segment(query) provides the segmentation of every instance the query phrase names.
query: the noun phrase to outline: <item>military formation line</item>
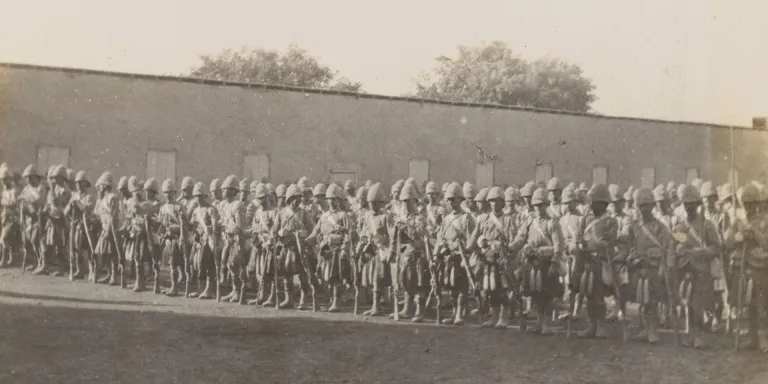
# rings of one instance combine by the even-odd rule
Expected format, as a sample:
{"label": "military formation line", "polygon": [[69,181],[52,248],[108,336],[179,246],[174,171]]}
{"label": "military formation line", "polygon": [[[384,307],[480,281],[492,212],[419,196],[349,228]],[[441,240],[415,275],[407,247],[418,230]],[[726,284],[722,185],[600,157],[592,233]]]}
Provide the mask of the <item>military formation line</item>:
{"label": "military formation line", "polygon": [[[654,189],[571,183],[565,186],[555,177],[546,184],[529,182],[521,188],[476,188],[470,183],[420,184],[411,179],[398,181],[387,190],[379,183],[310,186],[306,178],[279,185],[239,179],[232,175],[203,184],[185,176],[177,189],[173,182],[121,177],[115,185],[112,173],[106,171],[92,184],[83,170],[76,173],[62,165],[50,167],[44,177],[30,164],[20,174],[4,163],[0,168],[2,183],[2,267],[17,267],[36,275],[63,276],[143,291],[149,288],[157,294],[278,308],[317,311],[319,293],[327,300],[322,307],[329,312],[345,311],[344,300],[355,301],[351,312],[371,316],[387,315],[394,320],[429,321],[458,327],[471,319],[484,328],[505,329],[516,319],[522,332],[550,334],[552,321],[565,322],[567,337],[606,338],[606,321],[617,321],[624,340],[660,343],[659,327],[672,328],[676,344],[701,349],[712,332],[731,334],[737,347],[768,351],[768,195],[760,183],[716,186],[698,179],[689,184],[658,186]],[[638,304],[638,316],[627,316],[627,303]],[[170,280],[160,279],[162,268],[170,271]],[[582,329],[572,330],[576,318]]]}

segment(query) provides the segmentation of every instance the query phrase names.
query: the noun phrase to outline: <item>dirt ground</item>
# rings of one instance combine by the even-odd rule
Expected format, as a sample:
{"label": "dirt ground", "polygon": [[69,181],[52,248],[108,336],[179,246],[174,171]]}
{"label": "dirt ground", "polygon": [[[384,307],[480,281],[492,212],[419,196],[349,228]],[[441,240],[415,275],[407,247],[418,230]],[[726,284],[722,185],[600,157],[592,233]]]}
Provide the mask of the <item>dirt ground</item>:
{"label": "dirt ground", "polygon": [[519,333],[516,328],[505,331],[480,329],[475,325],[448,327],[357,317],[349,313],[335,314],[266,309],[193,299],[171,298],[149,293],[136,294],[114,287],[69,281],[64,278],[21,275],[18,270],[0,270],[0,383],[140,383],[407,383],[759,383],[768,383],[768,357],[752,351],[732,353],[728,339],[710,334],[710,349],[699,351],[673,347],[670,334],[664,334],[664,345],[653,346],[634,343],[621,344],[619,340],[567,340],[563,334],[545,337]]}

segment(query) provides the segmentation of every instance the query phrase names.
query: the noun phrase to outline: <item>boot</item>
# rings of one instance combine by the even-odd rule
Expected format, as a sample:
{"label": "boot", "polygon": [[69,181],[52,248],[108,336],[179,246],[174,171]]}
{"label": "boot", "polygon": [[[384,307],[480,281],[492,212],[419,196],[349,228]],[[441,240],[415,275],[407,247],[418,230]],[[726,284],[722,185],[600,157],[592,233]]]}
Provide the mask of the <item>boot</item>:
{"label": "boot", "polygon": [[34,275],[47,275],[49,274],[47,264],[47,259],[46,252],[43,248],[43,250],[41,250],[40,261],[40,262],[38,266],[32,273]]}
{"label": "boot", "polygon": [[160,292],[159,272],[158,270],[154,270],[153,279],[153,293],[155,294],[159,294]]}
{"label": "boot", "polygon": [[495,326],[499,319],[500,309],[499,311],[499,306],[492,306],[491,309],[491,319],[488,320],[482,323],[481,327],[486,328],[491,328]]}
{"label": "boot", "polygon": [[455,315],[455,320],[453,321],[453,325],[460,326],[464,324],[464,309],[466,306],[466,296],[460,294],[457,300],[457,306],[455,310],[456,314]]}
{"label": "boot", "polygon": [[649,336],[648,328],[649,320],[650,316],[646,313],[641,314],[640,318],[641,320],[640,331],[636,334],[632,336],[632,340],[643,341],[648,340]]}
{"label": "boot", "polygon": [[170,289],[165,292],[165,295],[171,297],[178,295],[178,291],[175,273],[172,273],[171,280],[171,285]]}
{"label": "boot", "polygon": [[120,278],[122,269],[118,266],[116,262],[112,262],[110,268],[109,278],[108,283],[109,285],[116,286],[120,284],[119,278]]}
{"label": "boot", "polygon": [[122,289],[126,289],[127,285],[125,277],[125,267],[122,265],[120,265],[118,269],[119,269],[119,278],[120,286]]}
{"label": "boot", "polygon": [[280,304],[280,308],[289,309],[294,307],[293,300],[293,283],[286,278],[285,281],[285,298]]}
{"label": "boot", "polygon": [[452,314],[450,317],[443,319],[441,323],[444,325],[450,325],[454,324],[457,315],[458,299],[452,299]]}
{"label": "boot", "polygon": [[212,282],[213,278],[209,277],[206,279],[204,291],[198,295],[198,299],[204,300],[208,299],[212,299],[215,298],[215,294],[212,292],[212,285],[216,282]]}
{"label": "boot", "polygon": [[587,328],[578,333],[577,336],[581,338],[594,338],[596,335],[598,321],[594,303],[590,302],[587,302],[587,314],[588,324]]}
{"label": "boot", "polygon": [[368,310],[363,312],[364,317],[365,316],[376,316],[380,314],[379,308],[380,296],[378,290],[374,290],[372,296],[372,305],[371,309]]}
{"label": "boot", "polygon": [[231,291],[226,295],[220,298],[221,301],[228,301],[232,299],[236,294],[236,289],[234,285],[233,284]]}
{"label": "boot", "polygon": [[494,327],[494,328],[499,329],[507,329],[508,327],[508,323],[510,316],[510,306],[508,305],[502,305],[500,315],[498,321]]}
{"label": "boot", "polygon": [[248,306],[249,305],[259,305],[264,301],[265,289],[265,284],[263,280],[263,279],[259,281],[258,286],[258,294],[256,298],[247,301]]}
{"label": "boot", "polygon": [[420,323],[424,321],[424,316],[423,318],[425,301],[423,300],[422,299],[420,295],[416,295],[415,302],[415,312],[413,317],[412,320],[413,323]]}
{"label": "boot", "polygon": [[[407,293],[405,295],[405,299],[403,304],[403,308],[398,314],[399,318],[406,319],[410,317],[410,314],[412,309],[413,301],[413,296]],[[390,314],[390,318],[394,319],[394,314]]]}
{"label": "boot", "polygon": [[298,310],[306,310],[306,296],[305,289],[303,288],[301,289],[300,290],[300,295],[299,302],[296,308]]}
{"label": "boot", "polygon": [[264,307],[268,307],[275,306],[276,301],[276,286],[274,283],[270,284],[270,293],[268,297],[265,301],[261,302],[260,305]]}
{"label": "boot", "polygon": [[144,291],[144,267],[142,262],[136,269],[136,276],[135,283],[132,290],[134,292],[140,292]]}
{"label": "boot", "polygon": [[338,312],[339,310],[338,303],[340,294],[339,291],[339,286],[333,286],[331,290],[332,297],[331,299],[331,303],[328,309],[328,312]]}
{"label": "boot", "polygon": [[758,333],[758,338],[759,350],[763,353],[768,353],[768,330],[764,329],[761,329]]}

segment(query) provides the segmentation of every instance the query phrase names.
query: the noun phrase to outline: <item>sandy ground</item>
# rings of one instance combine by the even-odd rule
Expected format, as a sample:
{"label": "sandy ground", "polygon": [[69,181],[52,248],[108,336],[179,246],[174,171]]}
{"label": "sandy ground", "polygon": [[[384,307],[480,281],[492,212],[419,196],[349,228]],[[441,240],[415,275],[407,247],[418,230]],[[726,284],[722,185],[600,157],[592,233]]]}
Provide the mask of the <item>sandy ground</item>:
{"label": "sandy ground", "polygon": [[431,383],[768,383],[768,358],[753,351],[731,353],[729,339],[709,334],[710,349],[699,351],[674,347],[671,334],[664,334],[663,345],[652,346],[630,342],[624,345],[615,337],[608,340],[567,340],[562,333],[545,337],[520,333],[515,328],[504,331],[480,329],[474,324],[457,327],[445,327],[354,316],[350,313],[333,314],[267,309],[142,293],[136,294],[114,287],[69,281],[64,278],[24,275],[9,269],[0,270],[0,383],[176,383]]}

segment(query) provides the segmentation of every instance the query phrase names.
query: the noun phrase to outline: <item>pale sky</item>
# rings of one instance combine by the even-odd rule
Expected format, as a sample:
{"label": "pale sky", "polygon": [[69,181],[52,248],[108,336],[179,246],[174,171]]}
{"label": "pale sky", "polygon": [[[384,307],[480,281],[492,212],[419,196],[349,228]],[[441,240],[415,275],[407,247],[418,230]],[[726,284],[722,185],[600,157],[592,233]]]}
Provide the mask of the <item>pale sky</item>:
{"label": "pale sky", "polygon": [[436,56],[456,54],[455,46],[502,40],[529,60],[546,55],[562,58],[580,65],[597,86],[596,112],[611,115],[749,125],[753,116],[768,116],[768,0],[552,0],[518,1],[506,0],[443,1],[411,0],[366,1],[298,0],[291,1],[103,0],[0,0],[0,61],[154,74],[183,74],[196,64],[198,55],[217,53],[223,48],[258,47],[281,50],[294,42],[346,77],[361,82],[368,93],[399,95],[414,90],[413,81],[422,71],[433,68]]}

